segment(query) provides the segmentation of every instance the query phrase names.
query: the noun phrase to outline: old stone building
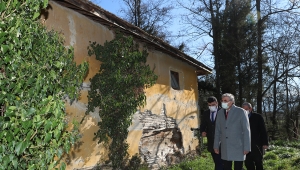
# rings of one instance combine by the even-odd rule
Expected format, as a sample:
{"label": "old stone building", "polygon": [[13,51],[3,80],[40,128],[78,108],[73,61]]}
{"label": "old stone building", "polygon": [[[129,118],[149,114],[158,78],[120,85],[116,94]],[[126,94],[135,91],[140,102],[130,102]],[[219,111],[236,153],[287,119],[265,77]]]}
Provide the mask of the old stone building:
{"label": "old stone building", "polygon": [[[71,104],[67,102],[66,107],[69,121],[75,120],[80,121],[84,117],[88,100],[87,95],[89,88],[89,79],[95,75],[99,69],[101,63],[93,57],[88,56],[87,48],[90,42],[96,42],[102,44],[113,39],[117,29],[127,35],[133,36],[136,42],[142,46],[146,46],[149,54],[147,62],[151,67],[155,67],[155,74],[159,76],[155,85],[146,90],[147,102],[143,108],[139,108],[134,116],[127,140],[130,145],[129,152],[131,156],[137,153],[153,168],[157,168],[170,162],[170,155],[177,153],[185,154],[192,150],[194,150],[198,143],[197,139],[194,137],[190,128],[199,126],[198,111],[198,97],[197,76],[211,74],[211,69],[193,58],[185,54],[161,40],[146,33],[145,32],[86,0],[51,0],[46,12],[45,10],[41,18],[46,27],[61,32],[66,42],[66,46],[74,46],[75,60],[78,64],[84,61],[89,61],[89,71],[81,90],[81,98]],[[103,163],[107,157],[107,150],[100,144],[93,140],[94,134],[98,129],[97,122],[101,120],[96,111],[89,114],[84,120],[80,126],[80,130],[82,137],[77,145],[73,147],[71,152],[66,159],[68,164],[66,169],[80,169],[93,167],[98,163]]]}

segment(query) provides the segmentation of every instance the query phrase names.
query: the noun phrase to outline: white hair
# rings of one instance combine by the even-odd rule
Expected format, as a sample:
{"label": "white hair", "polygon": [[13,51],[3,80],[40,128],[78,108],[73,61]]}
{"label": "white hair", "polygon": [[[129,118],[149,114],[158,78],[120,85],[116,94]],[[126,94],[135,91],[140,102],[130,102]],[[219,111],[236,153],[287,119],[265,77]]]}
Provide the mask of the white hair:
{"label": "white hair", "polygon": [[248,106],[249,108],[253,108],[252,107],[251,103],[247,102],[245,102],[241,105],[244,106]]}
{"label": "white hair", "polygon": [[222,95],[222,99],[224,97],[228,97],[230,100],[231,101],[234,103],[235,103],[235,100],[234,95],[233,95],[229,93],[226,93]]}

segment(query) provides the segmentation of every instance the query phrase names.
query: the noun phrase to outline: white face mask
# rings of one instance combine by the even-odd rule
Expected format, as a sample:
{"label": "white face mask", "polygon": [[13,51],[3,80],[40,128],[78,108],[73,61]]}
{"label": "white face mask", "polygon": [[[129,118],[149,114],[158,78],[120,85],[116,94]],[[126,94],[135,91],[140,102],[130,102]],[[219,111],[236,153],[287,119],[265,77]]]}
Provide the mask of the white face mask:
{"label": "white face mask", "polygon": [[250,111],[248,110],[246,110],[247,115],[250,114]]}
{"label": "white face mask", "polygon": [[217,111],[217,106],[209,106],[210,111],[213,112]]}
{"label": "white face mask", "polygon": [[221,108],[228,109],[229,108],[228,103],[226,103],[222,102],[221,106],[223,107]]}

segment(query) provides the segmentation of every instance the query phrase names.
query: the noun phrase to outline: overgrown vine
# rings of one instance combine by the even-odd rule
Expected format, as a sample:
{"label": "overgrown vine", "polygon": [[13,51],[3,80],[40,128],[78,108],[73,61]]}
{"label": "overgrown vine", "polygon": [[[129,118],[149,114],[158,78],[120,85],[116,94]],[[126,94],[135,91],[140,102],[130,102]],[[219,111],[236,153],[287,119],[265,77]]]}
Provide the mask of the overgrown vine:
{"label": "overgrown vine", "polygon": [[88,106],[87,113],[95,111],[95,108],[100,108],[99,115],[102,120],[98,123],[99,129],[95,135],[99,138],[99,142],[103,142],[109,145],[109,158],[112,163],[113,169],[124,169],[126,162],[128,144],[126,141],[128,134],[128,129],[132,122],[132,116],[137,110],[137,108],[145,104],[146,97],[145,94],[144,89],[152,86],[156,82],[157,78],[150,66],[146,64],[148,54],[146,50],[140,51],[137,43],[134,43],[133,38],[117,33],[115,39],[109,42],[105,42],[103,46],[94,42],[89,45],[89,56],[95,55],[97,60],[102,62],[99,72],[94,77],[90,79],[91,84],[91,88],[88,94]]}
{"label": "overgrown vine", "polygon": [[6,107],[4,115],[0,117],[0,169],[52,169],[60,164],[60,169],[65,169],[66,165],[61,159],[64,153],[67,153],[78,137],[78,132],[75,127],[71,131],[66,131],[67,126],[65,108],[65,103],[63,99],[67,96],[71,99],[75,99],[79,96],[78,89],[86,73],[88,65],[85,63],[77,66],[73,60],[74,56],[72,48],[66,49],[63,40],[59,34],[54,31],[47,31],[38,19],[41,8],[46,8],[48,4],[48,0],[5,0],[0,2],[0,66],[1,70],[0,75],[0,104]]}

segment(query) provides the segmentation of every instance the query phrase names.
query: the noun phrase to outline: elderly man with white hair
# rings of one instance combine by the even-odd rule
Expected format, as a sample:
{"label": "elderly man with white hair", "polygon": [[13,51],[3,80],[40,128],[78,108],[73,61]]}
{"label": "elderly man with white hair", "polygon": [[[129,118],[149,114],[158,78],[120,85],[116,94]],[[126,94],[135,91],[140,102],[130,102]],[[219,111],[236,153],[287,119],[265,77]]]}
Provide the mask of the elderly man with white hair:
{"label": "elderly man with white hair", "polygon": [[218,116],[216,120],[215,134],[214,143],[214,149],[215,153],[219,154],[219,147],[221,144],[221,158],[223,162],[223,166],[225,170],[232,170],[232,162],[234,162],[234,170],[241,170],[243,166],[243,162],[245,159],[247,154],[251,151],[250,138],[250,127],[249,123],[248,116],[245,110],[241,108],[234,105],[235,101],[234,97],[231,93],[226,93],[222,95],[221,106],[223,107],[218,112]]}

